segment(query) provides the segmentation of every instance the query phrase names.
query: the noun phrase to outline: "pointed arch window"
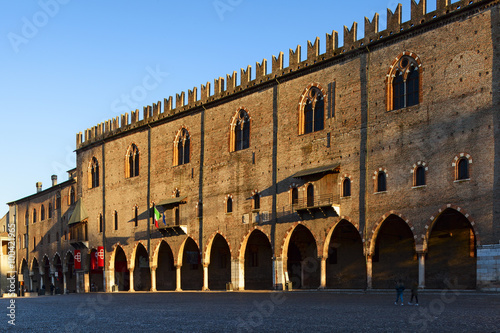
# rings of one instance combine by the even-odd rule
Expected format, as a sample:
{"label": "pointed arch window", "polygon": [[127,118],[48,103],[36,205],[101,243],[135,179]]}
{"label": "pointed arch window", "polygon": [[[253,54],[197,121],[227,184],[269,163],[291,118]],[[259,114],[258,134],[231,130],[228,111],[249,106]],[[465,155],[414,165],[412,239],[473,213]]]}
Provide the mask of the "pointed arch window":
{"label": "pointed arch window", "polygon": [[174,166],[186,164],[190,162],[190,136],[188,131],[186,128],[182,128],[178,133],[174,142]]}
{"label": "pointed arch window", "polygon": [[254,210],[259,210],[260,208],[260,195],[257,191],[252,197],[252,205]]}
{"label": "pointed arch window", "polygon": [[33,223],[36,223],[37,221],[37,212],[35,207],[33,210],[33,216],[32,214],[33,218]]}
{"label": "pointed arch window", "polygon": [[291,204],[293,205],[297,205],[299,201],[298,196],[298,189],[297,187],[293,187],[291,190]]}
{"label": "pointed arch window", "polygon": [[228,196],[226,203],[226,213],[232,213],[233,211],[233,201],[232,196]]}
{"label": "pointed arch window", "polygon": [[299,126],[299,134],[305,134],[314,132],[319,131],[324,129],[324,119],[325,115],[324,104],[325,106],[324,96],[323,92],[316,86],[311,86],[302,97],[300,105]]}
{"label": "pointed arch window", "polygon": [[91,162],[90,163],[88,172],[89,188],[94,188],[99,187],[99,163],[97,159],[98,158],[93,157]]}
{"label": "pointed arch window", "polygon": [[469,179],[469,163],[468,159],[463,157],[458,160],[456,172],[456,180],[462,180]]}
{"label": "pointed arch window", "polygon": [[134,208],[134,226],[137,227],[138,225],[138,208],[136,205]]}
{"label": "pointed arch window", "polygon": [[314,186],[311,184],[310,183],[307,187],[306,193],[307,207],[313,207],[314,205]]}
{"label": "pointed arch window", "polygon": [[345,177],[342,182],[342,196],[345,197],[350,197],[351,195],[351,181],[349,177]]}
{"label": "pointed arch window", "polygon": [[414,186],[422,186],[426,185],[426,182],[425,167],[421,165],[415,168],[414,175]]}
{"label": "pointed arch window", "polygon": [[118,230],[118,215],[117,211],[114,211],[114,230]]}
{"label": "pointed arch window", "polygon": [[237,151],[246,149],[250,147],[250,117],[245,109],[239,109],[233,119],[231,126],[230,151]]}
{"label": "pointed arch window", "polygon": [[101,213],[99,216],[99,233],[102,233],[103,231],[103,217]]}
{"label": "pointed arch window", "polygon": [[69,205],[71,205],[75,203],[76,201],[76,193],[74,187],[71,187],[70,190],[69,201]]}
{"label": "pointed arch window", "polygon": [[400,57],[399,57],[391,67],[387,77],[387,111],[395,110],[419,104],[421,97],[421,66],[419,58],[412,54],[404,54]]}
{"label": "pointed arch window", "polygon": [[383,192],[387,191],[386,177],[386,173],[383,171],[379,171],[377,177],[377,192]]}
{"label": "pointed arch window", "polygon": [[44,221],[45,219],[45,209],[44,205],[41,205],[40,215],[41,219],[41,221]]}
{"label": "pointed arch window", "polygon": [[131,144],[129,148],[128,149],[126,157],[126,177],[129,178],[139,176],[140,158],[140,153],[138,148],[135,144]]}
{"label": "pointed arch window", "polygon": [[49,219],[52,218],[52,214],[53,208],[52,203],[49,203],[48,206],[48,217]]}

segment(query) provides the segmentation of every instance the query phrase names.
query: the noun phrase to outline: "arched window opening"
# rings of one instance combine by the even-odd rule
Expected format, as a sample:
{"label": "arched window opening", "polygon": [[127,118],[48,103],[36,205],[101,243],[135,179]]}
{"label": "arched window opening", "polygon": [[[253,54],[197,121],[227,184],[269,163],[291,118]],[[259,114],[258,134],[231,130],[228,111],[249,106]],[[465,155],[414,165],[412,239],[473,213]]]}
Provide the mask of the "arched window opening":
{"label": "arched window opening", "polygon": [[238,113],[234,123],[233,122],[234,130],[234,149],[231,150],[237,151],[249,148],[250,146],[250,119],[248,113],[242,109]]}
{"label": "arched window opening", "polygon": [[71,205],[75,203],[76,201],[76,193],[74,187],[71,187],[70,191],[69,204]]}
{"label": "arched window opening", "polygon": [[49,219],[52,218],[52,214],[53,208],[52,203],[49,203],[48,208],[48,217]]}
{"label": "arched window opening", "polygon": [[414,186],[422,186],[426,185],[425,169],[423,166],[419,166],[415,169],[414,178]]}
{"label": "arched window opening", "polygon": [[342,183],[342,196],[345,197],[350,197],[351,195],[351,182],[350,178],[346,177],[345,177]]}
{"label": "arched window opening", "polygon": [[293,187],[291,191],[291,204],[293,205],[297,205],[299,200],[298,197],[298,189],[295,187]]}
{"label": "arched window opening", "polygon": [[99,187],[99,165],[98,160],[94,157],[93,157],[89,167],[89,188],[94,188]]}
{"label": "arched window opening", "polygon": [[302,119],[301,134],[305,134],[322,130],[324,129],[324,97],[320,89],[316,87],[311,87],[307,92],[305,97],[302,103]]}
{"label": "arched window opening", "polygon": [[255,210],[259,210],[260,208],[260,197],[259,193],[255,193],[252,197],[253,205],[253,209]]}
{"label": "arched window opening", "polygon": [[468,179],[470,178],[469,173],[469,162],[466,158],[462,158],[458,161],[457,168],[457,175],[456,179],[459,180],[463,180]]}
{"label": "arched window opening", "polygon": [[386,176],[385,172],[381,171],[378,173],[377,180],[377,192],[382,192],[387,191],[386,180]]}
{"label": "arched window opening", "polygon": [[139,176],[140,157],[140,153],[138,147],[134,144],[132,144],[129,148],[127,152],[127,159],[126,168],[127,172],[126,174],[127,178],[129,178]]}
{"label": "arched window opening", "polygon": [[226,213],[232,213],[233,209],[233,202],[232,197],[228,197],[227,199],[226,206]]}
{"label": "arched window opening", "polygon": [[391,71],[389,77],[389,87],[388,110],[395,110],[419,104],[420,88],[420,78],[419,65],[413,57],[405,55],[400,58]]}
{"label": "arched window opening", "polygon": [[45,219],[45,208],[43,204],[41,207],[40,217],[41,215],[41,221],[44,221]]}
{"label": "arched window opening", "polygon": [[117,230],[118,230],[118,214],[116,210],[114,213],[114,229]]}
{"label": "arched window opening", "polygon": [[311,183],[307,188],[307,207],[313,207],[314,205],[314,187]]}
{"label": "arched window opening", "polygon": [[134,224],[136,228],[138,225],[138,208],[139,207],[135,206],[134,211]]}
{"label": "arched window opening", "polygon": [[103,231],[103,217],[101,213],[99,216],[99,233],[102,233]]}
{"label": "arched window opening", "polygon": [[37,213],[36,209],[33,209],[33,216],[32,214],[33,218],[33,223],[36,223],[37,221]]}
{"label": "arched window opening", "polygon": [[181,165],[186,164],[190,162],[190,135],[186,128],[182,128],[178,134],[174,143],[174,165]]}

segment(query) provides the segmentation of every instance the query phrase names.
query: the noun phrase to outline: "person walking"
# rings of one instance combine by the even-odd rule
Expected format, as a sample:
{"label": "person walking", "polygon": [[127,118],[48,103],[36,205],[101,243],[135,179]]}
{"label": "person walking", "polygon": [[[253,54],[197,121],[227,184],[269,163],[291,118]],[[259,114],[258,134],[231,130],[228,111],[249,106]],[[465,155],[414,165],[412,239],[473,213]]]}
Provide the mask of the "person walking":
{"label": "person walking", "polygon": [[412,284],[411,291],[411,297],[410,302],[408,302],[409,305],[413,305],[413,298],[415,298],[415,305],[418,306],[418,284],[419,283],[415,282]]}
{"label": "person walking", "polygon": [[395,302],[395,306],[396,304],[397,306],[399,298],[401,301],[401,306],[405,305],[404,304],[403,297],[403,293],[405,289],[404,283],[403,283],[402,279],[399,279],[397,284],[396,287],[397,297]]}

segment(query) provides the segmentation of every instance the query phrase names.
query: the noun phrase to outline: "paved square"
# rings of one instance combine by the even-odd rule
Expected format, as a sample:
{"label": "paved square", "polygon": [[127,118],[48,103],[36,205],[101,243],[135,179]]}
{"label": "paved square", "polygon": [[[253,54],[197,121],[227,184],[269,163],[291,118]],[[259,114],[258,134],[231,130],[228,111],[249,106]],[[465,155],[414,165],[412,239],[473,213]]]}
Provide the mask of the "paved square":
{"label": "paved square", "polygon": [[[449,291],[420,294],[420,307],[407,305],[409,293],[405,293],[405,306],[394,305],[395,293],[332,292],[299,291],[295,292],[222,292],[108,293],[78,294],[15,299],[15,330],[42,332],[183,332],[467,332],[500,332],[500,296]],[[0,330],[13,329],[8,323],[9,299],[0,299],[0,305],[4,313]]]}

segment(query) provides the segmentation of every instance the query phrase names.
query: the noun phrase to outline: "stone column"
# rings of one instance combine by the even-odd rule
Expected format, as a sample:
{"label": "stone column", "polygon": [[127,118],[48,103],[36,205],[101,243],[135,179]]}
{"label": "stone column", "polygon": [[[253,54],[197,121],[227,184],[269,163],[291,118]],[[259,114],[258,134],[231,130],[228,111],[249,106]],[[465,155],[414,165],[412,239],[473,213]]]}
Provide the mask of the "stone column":
{"label": "stone column", "polygon": [[76,292],[78,293],[82,293],[82,291],[80,287],[81,287],[81,273],[79,272],[75,272],[76,278]]}
{"label": "stone column", "polygon": [[209,265],[211,263],[203,263],[203,285],[202,289],[203,291],[207,291],[211,290],[209,288],[208,282],[209,284],[209,269],[208,271]]}
{"label": "stone column", "polygon": [[33,291],[33,278],[34,274],[35,273],[31,272],[29,274],[29,281],[30,285],[29,287],[29,291]]}
{"label": "stone column", "polygon": [[114,270],[112,269],[110,269],[105,272],[105,274],[104,279],[107,280],[106,286],[106,290],[107,292],[111,292],[113,291],[113,287],[115,284],[115,279]]}
{"label": "stone column", "polygon": [[181,286],[181,271],[182,265],[177,264],[175,267],[176,267],[176,291],[182,291]]}
{"label": "stone column", "polygon": [[244,290],[245,286],[244,275],[244,260],[239,258],[235,258],[237,259],[231,259],[231,279],[233,286],[234,290]]}
{"label": "stone column", "polygon": [[372,289],[372,257],[371,255],[367,255],[366,258],[367,280],[367,289]]}
{"label": "stone column", "polygon": [[425,288],[425,257],[426,253],[422,251],[417,251],[418,259],[418,285],[419,288]]}
{"label": "stone column", "polygon": [[83,272],[84,289],[85,293],[91,292],[90,291],[90,273],[88,272]]}
{"label": "stone column", "polygon": [[134,285],[134,268],[130,268],[129,271],[129,279],[130,283],[129,292],[135,292]]}
{"label": "stone column", "polygon": [[67,294],[67,281],[66,274],[67,276],[66,272],[63,272],[63,293],[66,294]]}
{"label": "stone column", "polygon": [[274,258],[274,265],[275,269],[276,279],[274,282],[274,289],[277,290],[284,290],[285,287],[283,269],[283,259],[280,257],[276,257],[278,258]]}
{"label": "stone column", "polygon": [[323,257],[320,257],[321,263],[321,274],[320,285],[320,289],[325,289],[326,287],[326,280],[327,274],[326,269],[327,265],[326,264],[327,258]]}
{"label": "stone column", "polygon": [[151,290],[152,292],[156,292],[157,291],[156,284],[156,271],[157,267],[153,266],[151,268]]}

